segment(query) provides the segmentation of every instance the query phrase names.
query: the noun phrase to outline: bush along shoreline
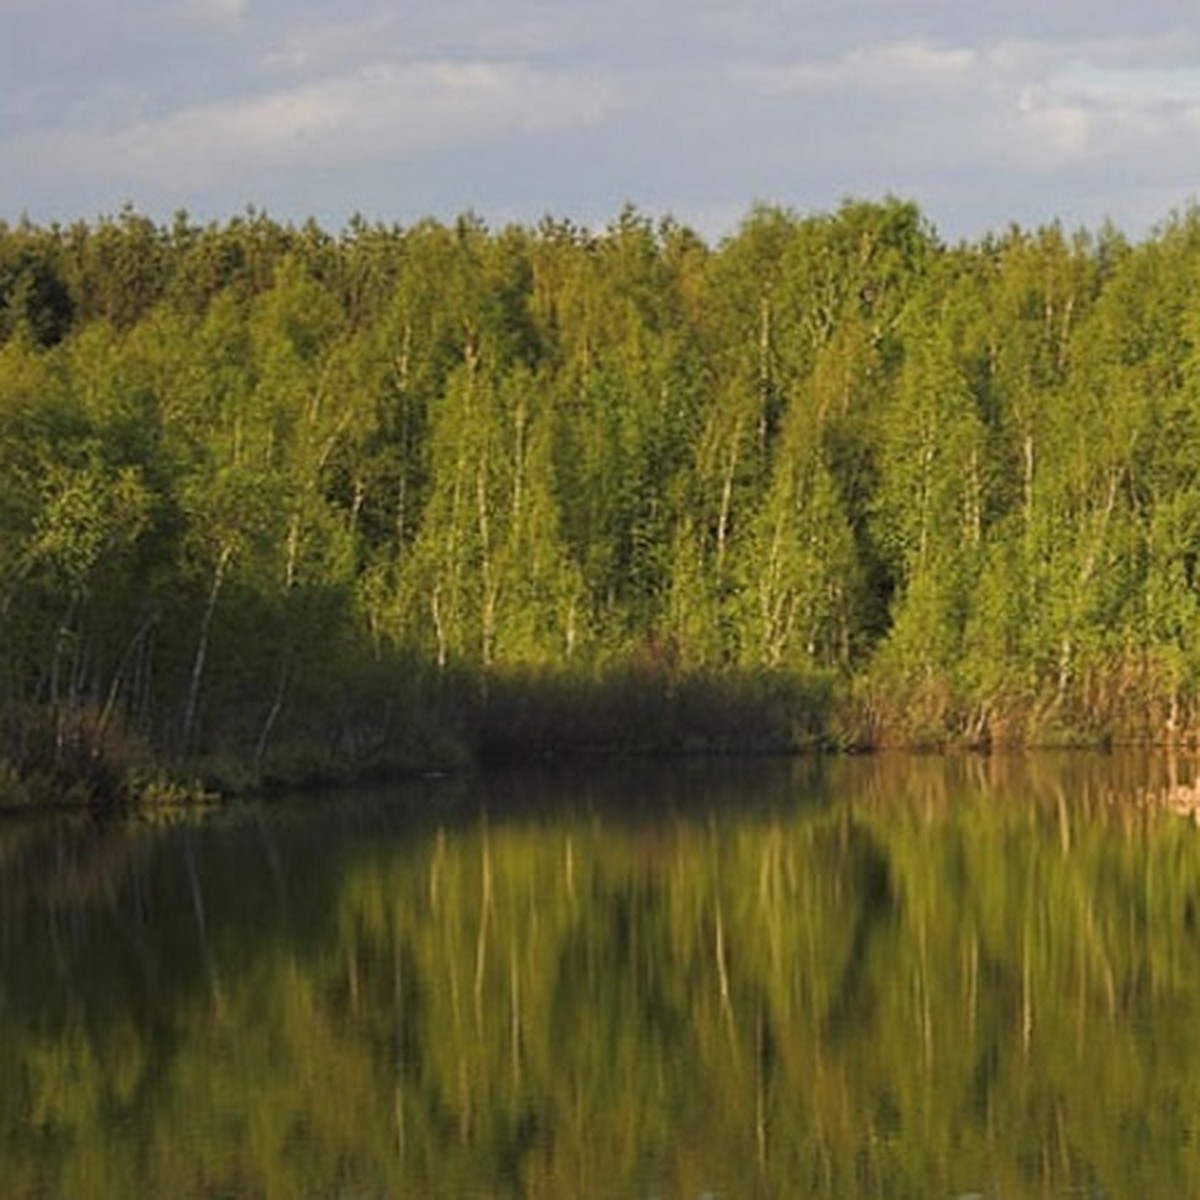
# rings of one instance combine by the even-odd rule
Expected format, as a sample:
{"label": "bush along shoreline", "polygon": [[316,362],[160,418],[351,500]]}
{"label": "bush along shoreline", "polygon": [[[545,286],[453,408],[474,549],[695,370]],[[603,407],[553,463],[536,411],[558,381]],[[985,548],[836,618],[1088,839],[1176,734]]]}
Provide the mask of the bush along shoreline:
{"label": "bush along shoreline", "polygon": [[315,713],[267,750],[236,733],[233,722],[214,727],[214,739],[187,758],[167,759],[118,723],[104,724],[97,710],[32,712],[4,724],[0,757],[0,807],[150,808],[206,806],[223,801],[452,774],[546,761],[584,762],[605,759],[865,753],[892,749],[986,753],[994,749],[1110,749],[1120,745],[1194,747],[1200,743],[1192,713],[1155,713],[1137,694],[1122,698],[1104,687],[1104,702],[1089,709],[1085,697],[1017,696],[985,713],[953,702],[943,691],[881,694],[854,682],[817,674],[806,679],[767,674],[667,676],[628,669],[599,678],[503,673],[485,680],[464,676],[431,684],[420,698],[383,700],[374,720],[342,710]]}

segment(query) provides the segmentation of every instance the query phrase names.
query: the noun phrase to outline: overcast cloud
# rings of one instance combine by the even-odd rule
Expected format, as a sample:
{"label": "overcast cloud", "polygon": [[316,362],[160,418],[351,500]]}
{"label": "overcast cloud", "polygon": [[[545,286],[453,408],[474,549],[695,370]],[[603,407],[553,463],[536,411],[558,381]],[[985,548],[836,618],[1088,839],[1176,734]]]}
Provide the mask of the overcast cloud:
{"label": "overcast cloud", "polygon": [[1108,217],[1136,236],[1200,193],[1200,19],[1191,0],[1036,0],[641,0],[433,0],[388,4],[372,0],[0,0],[0,217],[66,221],[113,212],[127,202],[161,220],[183,207],[198,219],[225,219],[251,204],[281,218],[314,217],[336,230],[355,212],[390,223],[474,210],[490,222],[534,222],[547,213],[601,226],[628,200],[652,215],[674,214],[714,238],[728,231],[760,199],[803,210],[832,208],[846,195],[911,197],[948,238],[1053,219],[1094,227]]}

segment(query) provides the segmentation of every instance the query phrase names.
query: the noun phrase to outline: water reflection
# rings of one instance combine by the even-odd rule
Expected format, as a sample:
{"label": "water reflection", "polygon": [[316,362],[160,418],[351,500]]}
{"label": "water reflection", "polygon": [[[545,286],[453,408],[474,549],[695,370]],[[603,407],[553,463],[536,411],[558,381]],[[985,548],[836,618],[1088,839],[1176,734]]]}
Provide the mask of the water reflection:
{"label": "water reflection", "polygon": [[1200,1189],[1200,830],[1137,801],[1188,776],[1187,768],[1158,759],[904,759],[666,769],[575,779],[547,774],[224,816],[197,826],[11,821],[0,833],[0,1194],[7,1196],[856,1197],[1189,1195]]}

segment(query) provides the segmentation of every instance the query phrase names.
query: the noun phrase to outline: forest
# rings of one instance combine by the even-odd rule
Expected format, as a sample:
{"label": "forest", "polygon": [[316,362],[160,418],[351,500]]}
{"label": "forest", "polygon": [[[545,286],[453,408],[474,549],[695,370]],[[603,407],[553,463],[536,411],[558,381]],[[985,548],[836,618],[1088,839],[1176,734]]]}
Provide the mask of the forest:
{"label": "forest", "polygon": [[156,222],[134,210],[75,225],[0,224],[0,797],[118,800],[196,787],[224,791],[424,770],[524,755],[1191,742],[1200,730],[1200,209],[1183,209],[1137,242],[1113,229],[1016,228],[948,245],[913,203],[890,197],[811,214],[760,205],[715,246],[676,221],[626,209],[598,232],[555,219],[492,230],[473,215],[400,227],[353,219],[339,234],[250,211],[222,223]]}

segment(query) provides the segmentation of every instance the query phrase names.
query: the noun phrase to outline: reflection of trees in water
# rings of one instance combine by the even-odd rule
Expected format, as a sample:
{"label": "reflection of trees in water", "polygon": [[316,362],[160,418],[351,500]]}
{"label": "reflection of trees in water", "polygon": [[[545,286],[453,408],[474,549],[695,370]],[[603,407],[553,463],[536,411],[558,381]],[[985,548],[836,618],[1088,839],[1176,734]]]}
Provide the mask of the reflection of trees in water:
{"label": "reflection of trees in water", "polygon": [[130,869],[130,857],[137,845],[126,830],[89,815],[72,815],[55,820],[13,820],[0,833],[0,885],[14,886],[49,905],[71,905],[85,900],[100,898],[121,887]]}
{"label": "reflection of trees in water", "polygon": [[858,900],[857,910],[853,915],[853,932],[843,968],[834,987],[832,1003],[825,1015],[823,1036],[825,1040],[835,1042],[842,1037],[855,1035],[870,1018],[875,1007],[873,989],[875,984],[870,959],[873,942],[896,917],[898,900],[892,888],[887,859],[868,830],[855,826],[850,829],[839,850],[844,857],[842,870],[852,893]]}
{"label": "reflection of trees in water", "polygon": [[1187,1195],[1195,1168],[1185,1135],[1200,1119],[1199,1038],[1192,1019],[1200,972],[1196,911],[1200,857],[1189,826],[1143,815],[1134,823],[1068,803],[1068,837],[1053,786],[1019,806],[977,784],[997,764],[964,763],[938,784],[933,761],[905,760],[890,798],[879,784],[889,764],[872,762],[839,804],[736,819],[680,793],[674,815],[604,814],[416,826],[381,809],[368,819],[228,823],[227,827],[130,835],[102,888],[78,865],[89,853],[68,839],[61,885],[47,892],[45,845],[5,857],[0,947],[0,1078],[18,1082],[0,1089],[0,1192],[26,1194],[594,1196],[796,1195],[1061,1194],[1066,1187],[1113,1194]]}

